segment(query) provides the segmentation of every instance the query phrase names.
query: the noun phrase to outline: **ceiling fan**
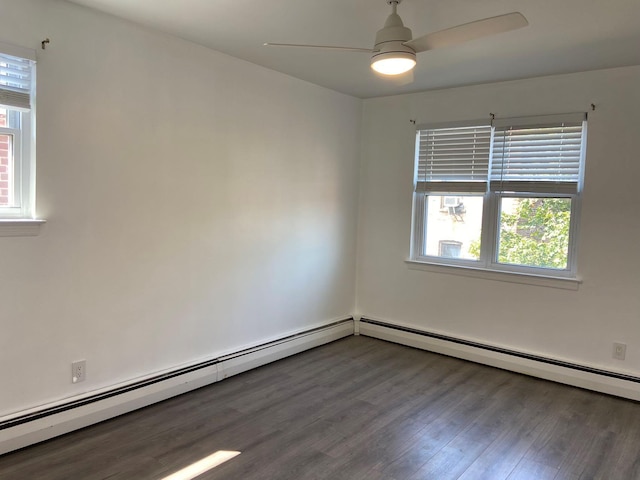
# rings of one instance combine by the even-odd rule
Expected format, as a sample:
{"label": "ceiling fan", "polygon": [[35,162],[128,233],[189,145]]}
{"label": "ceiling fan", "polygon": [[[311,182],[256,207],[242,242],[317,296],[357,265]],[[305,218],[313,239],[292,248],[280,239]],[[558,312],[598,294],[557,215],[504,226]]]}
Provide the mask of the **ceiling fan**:
{"label": "ceiling fan", "polygon": [[520,12],[514,12],[475,21],[427,34],[417,38],[413,39],[411,30],[405,26],[397,12],[397,7],[403,0],[387,0],[393,11],[388,17],[382,29],[377,32],[373,49],[339,46],[275,43],[265,42],[264,46],[314,48],[371,53],[371,68],[378,73],[388,76],[398,75],[408,72],[416,66],[416,54],[433,49],[457,45],[465,42],[492,35],[513,30],[527,26],[528,22]]}

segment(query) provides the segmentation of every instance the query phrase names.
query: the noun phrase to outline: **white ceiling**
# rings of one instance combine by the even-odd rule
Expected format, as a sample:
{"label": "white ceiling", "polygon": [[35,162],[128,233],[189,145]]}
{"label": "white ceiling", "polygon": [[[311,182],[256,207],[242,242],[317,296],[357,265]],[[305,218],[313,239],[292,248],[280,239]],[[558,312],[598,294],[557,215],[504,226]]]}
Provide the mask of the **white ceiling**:
{"label": "white ceiling", "polygon": [[414,37],[467,22],[514,11],[522,12],[530,23],[529,27],[460,45],[419,54],[414,83],[400,86],[374,75],[369,66],[369,56],[365,53],[265,47],[264,42],[325,44],[372,48],[376,31],[381,28],[391,8],[383,0],[71,0],[75,3],[100,10],[174,35],[268,68],[351,95],[363,98],[545,75],[640,64],[640,0],[403,0],[398,10],[406,25],[413,30]]}

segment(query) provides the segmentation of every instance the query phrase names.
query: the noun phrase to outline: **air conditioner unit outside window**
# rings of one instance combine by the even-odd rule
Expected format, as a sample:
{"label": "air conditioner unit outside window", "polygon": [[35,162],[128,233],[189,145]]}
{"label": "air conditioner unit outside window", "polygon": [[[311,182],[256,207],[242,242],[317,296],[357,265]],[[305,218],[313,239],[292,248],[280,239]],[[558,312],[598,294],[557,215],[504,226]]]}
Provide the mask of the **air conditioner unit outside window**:
{"label": "air conditioner unit outside window", "polygon": [[444,207],[455,207],[459,206],[462,202],[460,197],[445,196],[443,201]]}

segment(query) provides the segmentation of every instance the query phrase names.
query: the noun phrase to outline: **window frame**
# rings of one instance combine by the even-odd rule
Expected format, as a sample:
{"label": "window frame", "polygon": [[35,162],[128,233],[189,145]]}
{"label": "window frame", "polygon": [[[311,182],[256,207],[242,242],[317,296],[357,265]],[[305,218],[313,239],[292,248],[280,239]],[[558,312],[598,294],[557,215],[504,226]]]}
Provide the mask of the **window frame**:
{"label": "window frame", "polygon": [[[416,130],[416,144],[412,217],[412,225],[409,263],[417,263],[431,265],[438,267],[457,267],[464,270],[475,270],[556,279],[578,280],[577,253],[586,153],[587,119],[584,113],[581,143],[579,170],[576,193],[556,193],[548,192],[542,193],[494,191],[491,187],[491,164],[493,153],[490,154],[489,169],[486,184],[486,191],[482,195],[477,192],[467,192],[458,190],[442,191],[418,191],[418,157],[420,146],[420,130],[488,125],[487,120],[440,124],[419,125]],[[499,253],[501,204],[503,198],[567,198],[571,200],[569,232],[567,251],[567,269],[560,269],[503,263],[499,262]],[[480,242],[480,255],[478,260],[429,255],[426,254],[427,240],[428,199],[430,195],[437,196],[483,196],[483,204]],[[492,125],[491,132],[491,152],[493,152],[493,144],[495,129]],[[552,126],[554,116],[550,115],[548,121]]]}
{"label": "window frame", "polygon": [[20,119],[20,128],[10,127],[0,127],[0,135],[8,135],[13,137],[12,148],[12,178],[9,178],[12,182],[13,195],[11,195],[18,206],[0,206],[0,219],[24,219],[33,218],[32,179],[31,168],[32,170],[32,160],[30,151],[31,123],[31,116],[30,112],[22,112],[7,108],[8,114],[18,114]]}

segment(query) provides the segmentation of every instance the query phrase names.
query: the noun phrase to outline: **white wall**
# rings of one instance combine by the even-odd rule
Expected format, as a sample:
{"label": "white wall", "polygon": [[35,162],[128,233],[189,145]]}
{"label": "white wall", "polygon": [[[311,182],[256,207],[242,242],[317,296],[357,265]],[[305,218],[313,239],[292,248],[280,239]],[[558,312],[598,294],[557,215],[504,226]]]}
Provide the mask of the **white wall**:
{"label": "white wall", "polygon": [[[355,259],[361,101],[71,4],[55,0],[0,0],[0,41],[36,49],[46,36],[52,40],[46,51],[38,50],[37,213],[48,221],[38,237],[0,238],[0,416],[97,389],[349,316],[354,311]],[[70,381],[70,363],[86,358],[88,381],[74,386]]]}
{"label": "white wall", "polygon": [[[640,196],[637,191],[640,168],[637,144],[640,133],[640,66],[541,78],[366,100],[364,110],[360,211],[357,310],[362,316],[593,366],[640,375]],[[409,256],[415,128],[409,119],[422,123],[488,118],[490,111],[502,117],[586,111],[592,102],[598,106],[589,116],[585,187],[581,220],[578,266],[583,283],[574,291],[409,269],[404,261]],[[615,340],[628,343],[627,361],[612,360],[612,344]]]}

